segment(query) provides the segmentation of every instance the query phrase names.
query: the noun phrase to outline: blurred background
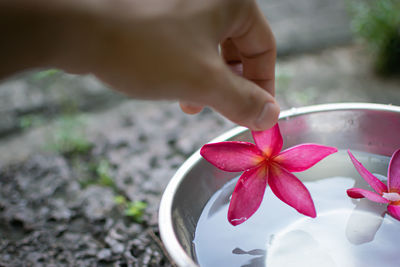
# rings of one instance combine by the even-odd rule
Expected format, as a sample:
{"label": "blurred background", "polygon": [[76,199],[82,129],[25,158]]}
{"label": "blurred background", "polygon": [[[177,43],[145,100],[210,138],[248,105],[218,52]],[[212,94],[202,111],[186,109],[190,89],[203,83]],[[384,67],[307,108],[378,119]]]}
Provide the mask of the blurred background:
{"label": "blurred background", "polygon": [[[75,76],[56,69],[45,69],[22,73],[3,81],[0,86],[0,266],[64,266],[173,266],[160,242],[157,224],[157,210],[161,195],[169,180],[185,159],[207,142],[235,125],[207,108],[195,117],[183,114],[176,103],[132,100],[110,90],[93,76]],[[367,102],[400,105],[400,1],[394,0],[259,0],[260,4],[276,36],[278,50],[277,71],[277,98],[283,110],[307,105],[340,102]]]}

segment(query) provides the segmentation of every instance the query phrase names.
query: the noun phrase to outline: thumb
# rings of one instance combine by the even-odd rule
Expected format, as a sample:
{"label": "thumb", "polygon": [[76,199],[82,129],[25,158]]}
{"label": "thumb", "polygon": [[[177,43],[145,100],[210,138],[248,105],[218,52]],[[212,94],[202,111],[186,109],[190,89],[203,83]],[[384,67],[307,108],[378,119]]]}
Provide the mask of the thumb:
{"label": "thumb", "polygon": [[222,76],[224,82],[219,84],[209,97],[207,104],[221,114],[230,120],[238,124],[249,128],[252,130],[265,130],[270,128],[277,123],[280,109],[274,98],[270,93],[263,89],[253,82],[233,73],[228,68]]}

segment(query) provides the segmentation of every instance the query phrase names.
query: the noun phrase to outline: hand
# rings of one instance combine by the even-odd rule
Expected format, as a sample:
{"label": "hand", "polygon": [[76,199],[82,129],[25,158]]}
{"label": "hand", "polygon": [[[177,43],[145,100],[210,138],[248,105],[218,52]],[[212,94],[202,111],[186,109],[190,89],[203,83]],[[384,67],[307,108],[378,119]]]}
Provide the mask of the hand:
{"label": "hand", "polygon": [[[71,1],[59,0],[46,5],[47,0],[27,1],[36,11],[41,2],[45,7],[38,17],[48,16],[35,29],[41,35],[36,42],[25,42],[31,46],[35,45],[34,53],[48,53],[48,55],[32,59],[31,66],[54,66],[76,73],[92,72],[115,89],[134,97],[148,99],[169,99],[180,100],[182,109],[189,114],[199,112],[203,106],[210,106],[232,121],[255,130],[261,130],[272,127],[276,123],[279,112],[279,108],[274,99],[274,70],[276,50],[272,32],[254,0],[123,0]],[[9,45],[7,52],[11,58],[13,46]],[[222,58],[218,52],[218,44],[221,44]],[[15,56],[22,53],[14,53],[14,62],[18,62]],[[232,71],[232,67],[240,71]],[[16,2],[8,1],[12,5]]]}
{"label": "hand", "polygon": [[[246,14],[245,10],[250,13],[245,16],[245,19],[235,21],[241,25],[228,35],[229,37],[222,41],[221,46],[222,55],[225,62],[235,74],[242,76],[248,81],[241,79],[236,86],[232,86],[232,94],[236,94],[238,90],[245,89],[244,101],[224,102],[220,104],[226,104],[226,113],[220,111],[233,121],[255,130],[263,130],[271,127],[277,120],[279,113],[279,106],[271,100],[270,104],[264,97],[262,97],[246,102],[247,99],[252,96],[252,93],[259,94],[259,88],[265,89],[272,97],[275,93],[275,63],[276,51],[275,40],[266,20],[258,8],[255,2],[251,2],[253,9],[240,9]],[[180,104],[183,111],[190,114],[195,114],[201,111],[204,106],[190,102],[184,102],[182,100]],[[265,100],[268,106],[263,108],[262,114],[256,113]],[[232,116],[243,114],[244,117],[236,119]],[[244,4],[233,1],[235,5]],[[234,24],[227,24],[228,28]],[[232,76],[226,72],[225,75]],[[224,99],[224,94],[220,96]],[[252,81],[254,84],[247,82]],[[244,84],[243,88],[239,87]],[[241,107],[244,109],[237,109]]]}

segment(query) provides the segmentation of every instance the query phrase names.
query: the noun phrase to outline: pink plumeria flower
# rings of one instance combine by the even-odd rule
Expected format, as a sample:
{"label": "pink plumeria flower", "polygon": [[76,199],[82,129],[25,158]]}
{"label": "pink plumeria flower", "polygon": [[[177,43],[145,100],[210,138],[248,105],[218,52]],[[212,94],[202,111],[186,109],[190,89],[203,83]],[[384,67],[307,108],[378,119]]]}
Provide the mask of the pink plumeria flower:
{"label": "pink plumeria flower", "polygon": [[231,224],[235,226],[244,222],[254,214],[261,204],[267,184],[271,187],[272,192],[281,200],[301,213],[311,217],[316,217],[316,212],[314,204],[309,191],[297,177],[291,173],[303,171],[311,167],[330,154],[337,152],[336,148],[313,144],[303,144],[281,151],[283,145],[283,141],[278,124],[266,131],[252,131],[252,133],[255,144],[247,142],[233,141],[228,141],[203,145],[200,153],[205,159],[218,168],[225,171],[234,172],[244,171],[237,183],[231,198],[228,213],[228,219]]}
{"label": "pink plumeria flower", "polygon": [[364,189],[358,188],[352,188],[347,190],[348,196],[352,198],[366,198],[372,201],[379,203],[383,203],[388,204],[387,210],[389,214],[398,220],[400,220],[400,149],[393,153],[391,160],[390,160],[387,177],[387,185],[386,185],[363,166],[353,155],[349,150],[348,153],[351,159],[353,164],[359,173],[372,188],[376,192],[372,192]]}

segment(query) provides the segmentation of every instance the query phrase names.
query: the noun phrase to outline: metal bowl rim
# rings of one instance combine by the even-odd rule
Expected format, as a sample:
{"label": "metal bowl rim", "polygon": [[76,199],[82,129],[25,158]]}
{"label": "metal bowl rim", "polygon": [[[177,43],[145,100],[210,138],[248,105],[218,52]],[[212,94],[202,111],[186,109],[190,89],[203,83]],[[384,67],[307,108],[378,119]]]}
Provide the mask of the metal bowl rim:
{"label": "metal bowl rim", "polygon": [[[160,235],[167,251],[177,265],[183,267],[194,267],[198,266],[187,254],[180,244],[174,231],[172,217],[172,209],[174,197],[177,189],[186,175],[202,158],[200,154],[200,149],[199,149],[189,157],[177,171],[168,184],[162,196],[159,209],[158,226],[159,224]],[[332,111],[349,110],[363,110],[388,111],[400,113],[400,107],[398,106],[370,103],[334,103],[330,104],[315,105],[298,108],[294,108],[280,112],[279,120],[312,113]],[[246,127],[238,126],[210,141],[210,143],[227,140],[248,130]]]}

